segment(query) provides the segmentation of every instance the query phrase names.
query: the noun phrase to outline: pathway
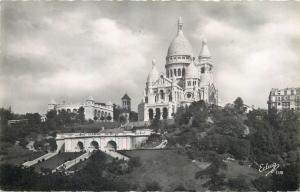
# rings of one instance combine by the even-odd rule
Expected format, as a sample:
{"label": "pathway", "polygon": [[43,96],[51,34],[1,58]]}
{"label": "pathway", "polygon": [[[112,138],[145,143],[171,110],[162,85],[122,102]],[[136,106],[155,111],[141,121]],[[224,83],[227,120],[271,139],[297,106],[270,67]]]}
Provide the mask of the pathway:
{"label": "pathway", "polygon": [[38,163],[49,159],[53,157],[58,154],[63,145],[63,143],[57,143],[57,150],[54,152],[50,152],[42,156],[30,161],[28,161],[22,164],[22,165],[26,167],[30,167]]}
{"label": "pathway", "polygon": [[62,164],[56,168],[52,170],[52,174],[53,173],[59,170],[66,170],[72,167],[78,163],[82,161],[87,160],[92,154],[92,152],[88,152],[90,151],[87,152],[76,158],[72,160],[66,162]]}

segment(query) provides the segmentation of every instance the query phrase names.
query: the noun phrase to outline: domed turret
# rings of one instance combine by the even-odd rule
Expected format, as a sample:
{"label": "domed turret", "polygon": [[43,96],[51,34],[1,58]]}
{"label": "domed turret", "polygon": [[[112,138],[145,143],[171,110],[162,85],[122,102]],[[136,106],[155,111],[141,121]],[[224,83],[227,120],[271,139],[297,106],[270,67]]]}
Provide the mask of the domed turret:
{"label": "domed turret", "polygon": [[50,102],[50,104],[55,105],[56,103],[56,102],[53,98]]}
{"label": "domed turret", "polygon": [[195,67],[194,63],[189,63],[191,64],[187,67],[186,72],[186,78],[197,78],[198,76],[197,68]]}
{"label": "domed turret", "polygon": [[[183,27],[183,23],[181,17],[178,20],[178,31],[176,36],[171,43],[168,49],[167,58],[167,63],[174,61],[173,59],[177,60],[177,59],[181,60],[182,59],[190,61],[192,57],[193,53],[192,47],[190,43],[185,37],[182,30]],[[184,56],[184,58],[181,57],[179,58],[174,57],[170,58],[172,56]]]}
{"label": "domed turret", "polygon": [[105,105],[109,106],[113,106],[113,103],[110,101],[109,101],[105,103],[107,104]]}
{"label": "domed turret", "polygon": [[91,96],[90,95],[87,99],[87,101],[95,101],[93,97]]}
{"label": "domed turret", "polygon": [[148,76],[147,78],[147,82],[149,83],[151,82],[155,82],[158,78],[159,80],[159,73],[156,67],[156,62],[154,58],[152,61],[152,67],[151,71]]}
{"label": "domed turret", "polygon": [[199,60],[202,59],[207,59],[211,58],[211,55],[207,45],[207,40],[205,39],[202,40],[202,45],[199,55]]}

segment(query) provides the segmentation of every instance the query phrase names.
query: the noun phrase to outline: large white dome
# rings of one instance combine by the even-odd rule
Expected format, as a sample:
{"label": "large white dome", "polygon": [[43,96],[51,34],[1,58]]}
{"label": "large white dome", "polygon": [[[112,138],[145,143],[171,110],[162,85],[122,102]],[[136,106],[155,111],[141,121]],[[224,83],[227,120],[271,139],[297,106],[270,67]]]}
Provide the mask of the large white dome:
{"label": "large white dome", "polygon": [[185,37],[182,30],[183,24],[181,20],[181,18],[179,18],[178,23],[178,32],[176,36],[171,43],[168,49],[168,51],[167,56],[180,55],[188,55],[192,56],[193,54],[193,52],[192,47],[190,43]]}

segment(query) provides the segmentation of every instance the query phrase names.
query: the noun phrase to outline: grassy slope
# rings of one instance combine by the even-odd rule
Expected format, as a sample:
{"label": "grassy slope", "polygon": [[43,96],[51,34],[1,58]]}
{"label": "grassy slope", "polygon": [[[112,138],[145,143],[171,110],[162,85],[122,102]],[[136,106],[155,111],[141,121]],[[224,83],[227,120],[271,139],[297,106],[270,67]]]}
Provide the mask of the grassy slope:
{"label": "grassy slope", "polygon": [[41,152],[34,152],[17,145],[12,145],[6,149],[7,155],[1,155],[1,157],[0,164],[7,163],[9,164],[20,165],[25,162],[31,160],[32,160],[41,156],[45,153]]}
{"label": "grassy slope", "polygon": [[179,185],[183,185],[186,189],[190,189],[205,190],[201,186],[204,180],[196,179],[194,177],[196,172],[201,169],[196,166],[186,157],[177,153],[176,151],[168,150],[136,150],[134,151],[126,151],[125,153],[130,156],[137,156],[141,158],[142,167],[135,168],[131,173],[121,176],[121,178],[130,183],[135,184],[143,188],[145,183],[154,181],[158,182],[163,189],[168,191],[173,190]]}
{"label": "grassy slope", "polygon": [[[85,161],[82,161],[78,163],[69,169],[69,171],[77,171],[82,169],[86,166],[88,162],[92,161],[92,158],[91,157]],[[106,163],[109,163],[113,161],[113,158],[111,156],[107,155],[104,153],[104,155],[106,158]]]}

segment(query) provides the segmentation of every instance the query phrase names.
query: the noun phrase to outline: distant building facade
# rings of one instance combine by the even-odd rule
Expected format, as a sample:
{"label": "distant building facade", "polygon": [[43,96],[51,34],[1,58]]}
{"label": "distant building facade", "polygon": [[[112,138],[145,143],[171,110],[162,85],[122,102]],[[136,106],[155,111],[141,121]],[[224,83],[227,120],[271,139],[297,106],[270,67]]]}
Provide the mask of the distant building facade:
{"label": "distant building facade", "polygon": [[65,102],[57,104],[53,99],[48,106],[48,111],[52,110],[56,110],[59,114],[62,111],[77,113],[80,107],[83,107],[84,109],[85,120],[93,120],[111,122],[113,121],[113,105],[110,101],[106,103],[96,102],[92,96],[89,96],[84,103],[76,104],[70,104]]}
{"label": "distant building facade", "polygon": [[178,23],[178,30],[176,36],[171,43],[168,49],[165,66],[166,73],[159,73],[157,69],[155,60],[152,61],[152,68],[148,76],[142,102],[138,105],[139,121],[147,121],[157,117],[160,119],[172,119],[177,110],[178,107],[183,106],[188,106],[193,102],[202,100],[210,104],[218,104],[218,93],[213,80],[213,65],[210,52],[208,48],[206,40],[203,40],[201,44],[201,49],[197,58],[194,57],[193,50],[190,43],[183,34],[183,23],[180,17]]}
{"label": "distant building facade", "polygon": [[291,88],[277,89],[275,88],[271,89],[268,100],[268,109],[274,108],[280,111],[287,109],[296,110],[296,111],[300,111],[300,87],[298,88]]}

